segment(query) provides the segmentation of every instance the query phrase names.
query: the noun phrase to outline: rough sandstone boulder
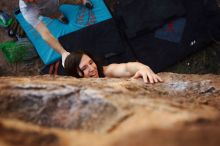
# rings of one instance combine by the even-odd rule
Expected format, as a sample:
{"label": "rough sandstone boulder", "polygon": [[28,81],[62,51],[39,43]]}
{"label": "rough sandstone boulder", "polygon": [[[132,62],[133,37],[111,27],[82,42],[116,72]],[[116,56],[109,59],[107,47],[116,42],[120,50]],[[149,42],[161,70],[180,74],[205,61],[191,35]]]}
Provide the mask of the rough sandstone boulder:
{"label": "rough sandstone boulder", "polygon": [[166,73],[160,73],[165,82],[151,85],[142,83],[142,80],[118,79],[102,78],[104,79],[78,79],[70,77],[48,76],[22,77],[0,77],[0,146],[85,146],[148,146],[163,145],[172,146],[187,145],[196,146],[219,145],[220,141],[220,75],[190,75]]}

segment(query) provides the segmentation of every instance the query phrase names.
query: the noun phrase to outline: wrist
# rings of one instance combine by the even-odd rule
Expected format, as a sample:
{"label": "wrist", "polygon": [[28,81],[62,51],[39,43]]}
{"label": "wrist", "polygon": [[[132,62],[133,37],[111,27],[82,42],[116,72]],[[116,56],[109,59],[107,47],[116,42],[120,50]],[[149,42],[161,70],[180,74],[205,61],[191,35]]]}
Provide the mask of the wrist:
{"label": "wrist", "polygon": [[61,50],[60,53],[62,55],[69,53],[63,48],[61,49],[59,50]]}
{"label": "wrist", "polygon": [[70,53],[66,51],[67,52],[65,52],[61,54],[62,58],[62,65],[65,69],[65,61],[67,57],[68,57]]}
{"label": "wrist", "polygon": [[66,51],[62,53],[61,52],[61,56],[68,56],[70,53]]}
{"label": "wrist", "polygon": [[140,69],[144,69],[149,67],[148,66],[139,62],[137,62],[136,67]]}

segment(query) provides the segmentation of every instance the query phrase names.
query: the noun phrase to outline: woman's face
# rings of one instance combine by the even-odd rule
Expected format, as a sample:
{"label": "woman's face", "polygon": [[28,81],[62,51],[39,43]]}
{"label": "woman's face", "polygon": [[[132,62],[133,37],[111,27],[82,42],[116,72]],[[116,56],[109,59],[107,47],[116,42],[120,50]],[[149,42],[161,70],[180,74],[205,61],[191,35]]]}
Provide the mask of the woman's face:
{"label": "woman's face", "polygon": [[90,77],[94,78],[98,78],[99,76],[97,68],[97,66],[93,60],[87,55],[84,54],[81,59],[79,66],[79,67],[84,74],[85,75],[82,77],[88,78],[92,78]]}

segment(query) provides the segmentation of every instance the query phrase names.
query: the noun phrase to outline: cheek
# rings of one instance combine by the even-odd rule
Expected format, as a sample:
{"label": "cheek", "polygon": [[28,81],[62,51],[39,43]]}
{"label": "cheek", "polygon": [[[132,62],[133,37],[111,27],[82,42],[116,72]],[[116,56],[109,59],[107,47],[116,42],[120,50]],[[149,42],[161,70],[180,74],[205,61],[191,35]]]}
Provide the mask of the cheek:
{"label": "cheek", "polygon": [[84,77],[89,77],[89,71],[88,70],[84,70],[83,73],[84,73]]}
{"label": "cheek", "polygon": [[97,66],[94,62],[93,66],[96,70],[97,68]]}

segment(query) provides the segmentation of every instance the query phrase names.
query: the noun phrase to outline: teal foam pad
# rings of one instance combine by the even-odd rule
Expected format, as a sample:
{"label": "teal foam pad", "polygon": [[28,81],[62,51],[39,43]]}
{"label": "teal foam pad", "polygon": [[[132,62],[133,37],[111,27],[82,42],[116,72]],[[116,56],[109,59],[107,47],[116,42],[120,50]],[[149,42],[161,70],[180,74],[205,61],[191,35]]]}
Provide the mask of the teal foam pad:
{"label": "teal foam pad", "polygon": [[[54,37],[58,39],[59,37],[86,27],[93,24],[101,22],[105,20],[111,19],[112,17],[110,13],[103,0],[91,0],[94,6],[95,7],[91,10],[87,9],[83,6],[75,5],[64,5],[60,6],[60,11],[62,11],[69,21],[69,24],[64,24],[58,20],[56,19],[51,19],[47,17],[42,17],[42,20],[46,25],[50,31],[54,36]],[[53,49],[45,42],[37,31],[30,25],[26,22],[21,13],[16,13],[15,16],[26,33],[28,37],[35,47],[39,55],[43,62],[47,65],[52,63],[60,59],[61,57],[59,53],[58,53]],[[94,19],[90,17],[92,13],[93,13],[95,17],[95,21],[90,24],[88,24],[88,20]],[[83,12],[85,15],[82,16]]]}

